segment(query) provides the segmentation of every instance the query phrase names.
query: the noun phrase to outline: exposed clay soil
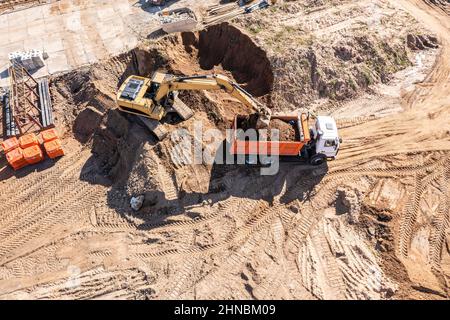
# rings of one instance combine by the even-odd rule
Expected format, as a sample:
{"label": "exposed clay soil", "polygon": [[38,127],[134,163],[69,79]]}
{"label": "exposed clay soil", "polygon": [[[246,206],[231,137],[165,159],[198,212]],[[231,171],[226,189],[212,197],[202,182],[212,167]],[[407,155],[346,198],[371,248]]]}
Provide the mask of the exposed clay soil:
{"label": "exposed clay soil", "polygon": [[[5,166],[0,173],[0,228],[0,298],[214,299],[448,299],[450,266],[449,239],[449,125],[448,112],[450,27],[445,11],[434,7],[402,0],[393,2],[353,1],[338,4],[328,1],[287,1],[281,6],[236,20],[236,25],[225,23],[202,32],[168,36],[108,60],[52,79],[51,90],[58,130],[63,138],[66,156],[58,161],[49,161],[15,174]],[[118,112],[114,100],[118,87],[129,74],[149,75],[156,70],[187,75],[220,72],[231,77],[276,112],[289,112],[302,107],[323,112],[332,111],[343,114],[338,124],[344,141],[337,160],[318,167],[282,164],[277,175],[264,177],[257,168],[236,165],[192,164],[193,121],[202,120],[203,129],[227,129],[236,114],[248,115],[243,127],[253,127],[252,111],[222,92],[182,92],[181,99],[196,112],[193,118],[185,122],[164,124],[173,135],[159,143],[131,117]],[[390,115],[359,104],[357,119],[347,105],[357,96],[370,95],[375,84],[389,85],[396,72],[414,65],[415,53],[432,54],[432,46],[420,47],[420,36],[437,37],[440,51],[427,77],[397,92],[397,98],[375,97],[377,106],[385,103]],[[271,126],[290,140],[296,135],[290,124],[273,120]],[[143,208],[136,213],[128,206],[131,196],[146,195]],[[218,157],[221,148],[201,142],[202,152]],[[433,30],[423,31],[409,14],[426,23]],[[373,12],[382,15],[375,29],[371,27]]]}
{"label": "exposed clay soil", "polygon": [[[298,134],[294,126],[282,120],[278,119],[270,119],[269,127],[257,130],[259,137],[269,141],[271,140],[272,135],[276,135],[278,141],[294,141],[298,138],[297,136]],[[256,130],[257,128],[258,115],[253,113],[249,115],[238,118],[237,123],[237,128],[242,129],[243,133],[251,129]],[[276,129],[276,133],[271,131]]]}
{"label": "exposed clay soil", "polygon": [[252,114],[245,116],[240,117],[237,122],[237,128],[241,129],[244,131],[246,131],[250,129],[256,129],[258,119],[258,115],[253,113]]}
{"label": "exposed clay soil", "polygon": [[281,141],[295,141],[297,137],[296,136],[296,131],[294,126],[286,122],[279,119],[272,119],[269,124],[269,128],[267,131],[267,137],[270,139],[272,136],[272,130],[277,130],[278,132],[280,142]]}

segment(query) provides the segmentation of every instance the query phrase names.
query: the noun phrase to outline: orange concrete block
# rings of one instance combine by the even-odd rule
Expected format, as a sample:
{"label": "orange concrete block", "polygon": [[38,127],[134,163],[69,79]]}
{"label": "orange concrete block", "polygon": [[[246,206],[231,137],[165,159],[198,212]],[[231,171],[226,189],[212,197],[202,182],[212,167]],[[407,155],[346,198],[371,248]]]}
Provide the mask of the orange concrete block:
{"label": "orange concrete block", "polygon": [[1,146],[4,152],[7,153],[19,147],[19,140],[15,137],[13,137],[6,140],[1,143]]}
{"label": "orange concrete block", "polygon": [[41,135],[42,139],[44,142],[48,142],[53,140],[58,139],[58,135],[56,129],[52,128],[53,129],[48,129],[44,131],[41,132]]}
{"label": "orange concrete block", "polygon": [[33,145],[33,146],[23,149],[23,155],[25,159],[28,164],[34,164],[42,161],[43,159],[44,161],[44,156],[42,151],[39,145]]}
{"label": "orange concrete block", "polygon": [[47,142],[44,143],[44,147],[48,156],[53,159],[59,157],[64,156],[64,152],[62,148],[61,141],[58,139],[57,139]]}
{"label": "orange concrete block", "polygon": [[7,153],[6,156],[7,160],[11,167],[15,170],[25,167],[28,163],[25,158],[23,154],[23,152],[21,148],[17,148]]}
{"label": "orange concrete block", "polygon": [[19,139],[20,147],[23,149],[25,149],[32,146],[36,146],[39,145],[39,142],[37,137],[36,134],[32,133],[21,136]]}

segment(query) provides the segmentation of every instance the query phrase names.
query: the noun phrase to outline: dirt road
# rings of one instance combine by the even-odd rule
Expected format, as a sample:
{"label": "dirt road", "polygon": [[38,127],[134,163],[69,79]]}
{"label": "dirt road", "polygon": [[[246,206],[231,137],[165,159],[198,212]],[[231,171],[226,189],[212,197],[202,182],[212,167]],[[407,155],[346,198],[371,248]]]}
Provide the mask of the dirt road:
{"label": "dirt road", "polygon": [[435,7],[424,4],[423,1],[400,1],[399,3],[418,20],[423,22],[433,32],[437,34],[442,45],[442,49],[429,76],[421,83],[416,84],[415,90],[404,95],[402,103],[408,109],[400,114],[351,128],[343,130],[343,136],[350,137],[352,144],[359,146],[343,149],[343,162],[354,161],[355,157],[364,156],[375,157],[397,153],[431,150],[449,150],[450,133],[450,125],[448,109],[450,102],[450,61],[450,22],[445,13]]}

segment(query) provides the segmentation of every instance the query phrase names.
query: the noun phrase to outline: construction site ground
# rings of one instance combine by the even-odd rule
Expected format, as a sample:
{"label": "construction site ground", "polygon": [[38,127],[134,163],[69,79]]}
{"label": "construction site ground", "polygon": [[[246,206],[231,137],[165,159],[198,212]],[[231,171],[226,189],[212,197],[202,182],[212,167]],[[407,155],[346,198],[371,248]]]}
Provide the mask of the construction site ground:
{"label": "construction site ground", "polygon": [[[51,160],[13,172],[2,157],[0,164],[0,299],[397,299],[449,299],[450,271],[450,9],[447,1],[408,0],[344,1],[282,1],[275,6],[196,32],[169,35],[155,39],[146,37],[156,24],[152,9],[144,10],[127,1],[62,1],[0,15],[1,63],[7,63],[5,42],[17,45],[10,38],[12,15],[41,11],[45,23],[65,23],[67,27],[54,37],[62,45],[49,52],[46,73],[51,74],[51,92],[56,123],[67,155],[56,161]],[[180,92],[180,97],[194,112],[194,116],[186,122],[168,122],[164,125],[172,132],[184,127],[189,135],[174,134],[160,143],[132,118],[117,111],[114,98],[120,85],[130,74],[149,75],[156,70],[182,75],[223,73],[231,77],[276,113],[302,110],[335,116],[343,141],[337,160],[317,167],[283,162],[277,175],[262,177],[258,168],[240,165],[190,164],[190,146],[195,121],[201,120],[204,129],[227,129],[235,115],[253,112],[223,92]],[[185,1],[171,2],[171,6],[194,6],[199,12],[220,1]],[[145,194],[144,207],[137,213],[130,208],[130,197]],[[21,37],[21,46],[42,38],[28,32]],[[203,141],[204,150],[214,155],[219,144],[213,148]]]}

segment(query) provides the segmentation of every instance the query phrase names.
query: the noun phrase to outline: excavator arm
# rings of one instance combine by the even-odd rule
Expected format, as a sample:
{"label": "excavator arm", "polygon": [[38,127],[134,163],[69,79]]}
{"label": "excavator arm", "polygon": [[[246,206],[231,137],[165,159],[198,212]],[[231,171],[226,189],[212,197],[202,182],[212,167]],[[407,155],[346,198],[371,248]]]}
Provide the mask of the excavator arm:
{"label": "excavator arm", "polygon": [[155,101],[160,101],[166,97],[170,92],[182,90],[223,90],[240,101],[242,103],[248,107],[252,108],[259,116],[259,126],[263,127],[267,127],[269,123],[271,114],[271,110],[256,100],[246,91],[236,83],[227,77],[219,74],[215,75],[194,76],[188,77],[175,77],[171,79],[163,81],[160,85],[155,97]]}
{"label": "excavator arm", "polygon": [[153,120],[153,127],[156,127],[158,122],[169,112],[176,111],[184,121],[188,119],[192,116],[192,111],[180,100],[176,98],[176,92],[183,90],[223,90],[235,98],[258,114],[257,128],[263,128],[269,126],[271,114],[271,110],[264,105],[258,102],[255,98],[236,83],[227,77],[219,74],[195,76],[181,77],[155,72],[151,78],[147,78],[138,76],[130,76],[121,86],[118,92],[116,101],[118,106],[121,111],[137,115]]}

